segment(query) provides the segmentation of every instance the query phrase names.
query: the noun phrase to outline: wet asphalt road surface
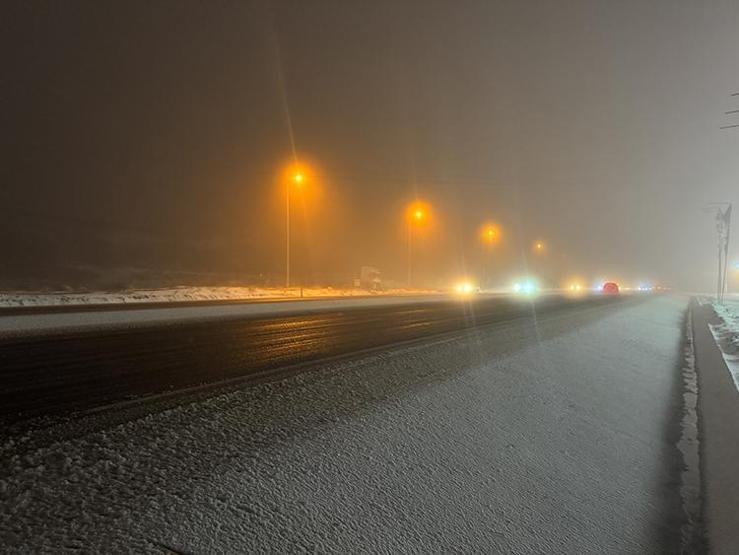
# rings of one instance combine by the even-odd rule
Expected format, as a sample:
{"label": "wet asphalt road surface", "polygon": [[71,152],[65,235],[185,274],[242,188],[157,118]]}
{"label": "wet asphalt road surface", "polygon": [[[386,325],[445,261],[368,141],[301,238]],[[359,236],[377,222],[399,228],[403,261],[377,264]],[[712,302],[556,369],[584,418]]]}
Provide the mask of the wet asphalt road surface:
{"label": "wet asphalt road surface", "polygon": [[575,310],[625,302],[628,298],[595,296],[576,299],[547,295],[532,301],[501,297],[430,303],[411,302],[400,305],[305,312],[286,316],[224,318],[217,321],[187,322],[40,334],[0,339],[0,420],[7,423],[34,417],[63,415],[123,401],[232,380],[263,380],[302,368],[322,360],[346,356],[403,342],[420,340],[457,330],[534,317],[538,314]]}

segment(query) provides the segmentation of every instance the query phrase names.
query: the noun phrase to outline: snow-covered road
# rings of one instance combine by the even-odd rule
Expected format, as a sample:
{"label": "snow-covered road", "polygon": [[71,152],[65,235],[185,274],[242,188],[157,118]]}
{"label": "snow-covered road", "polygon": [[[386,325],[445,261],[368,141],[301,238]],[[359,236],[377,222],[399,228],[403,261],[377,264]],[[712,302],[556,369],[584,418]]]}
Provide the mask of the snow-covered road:
{"label": "snow-covered road", "polygon": [[0,542],[6,552],[162,552],[168,549],[190,553],[291,552],[384,552],[631,553],[662,552],[677,548],[682,515],[679,493],[680,454],[675,445],[679,435],[681,342],[686,298],[658,297],[644,302],[549,314],[535,320],[507,322],[326,366],[322,369],[113,425],[89,416],[83,428],[63,425],[6,439],[0,451]]}

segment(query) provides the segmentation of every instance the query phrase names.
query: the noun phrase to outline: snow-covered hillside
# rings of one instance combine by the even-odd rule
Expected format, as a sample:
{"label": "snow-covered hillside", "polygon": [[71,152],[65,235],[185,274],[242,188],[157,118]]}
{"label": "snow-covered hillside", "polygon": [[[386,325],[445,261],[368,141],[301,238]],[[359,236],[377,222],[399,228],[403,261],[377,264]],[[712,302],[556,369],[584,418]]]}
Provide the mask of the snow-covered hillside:
{"label": "snow-covered hillside", "polygon": [[[9,292],[0,293],[0,307],[18,307],[82,305],[158,303],[169,303],[198,301],[307,298],[326,297],[349,297],[373,295],[372,292],[363,289],[310,288],[211,287],[176,287],[178,288],[139,290],[105,291],[82,293],[67,293],[63,292],[47,293]],[[429,292],[420,290],[388,290],[374,295],[417,295]]]}

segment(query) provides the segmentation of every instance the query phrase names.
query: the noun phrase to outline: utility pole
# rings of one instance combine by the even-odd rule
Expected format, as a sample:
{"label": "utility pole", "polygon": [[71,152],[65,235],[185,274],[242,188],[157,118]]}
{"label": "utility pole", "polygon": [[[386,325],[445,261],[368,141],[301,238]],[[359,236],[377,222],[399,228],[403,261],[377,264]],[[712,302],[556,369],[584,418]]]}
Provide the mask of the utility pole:
{"label": "utility pole", "polygon": [[719,232],[719,260],[723,259],[723,268],[721,276],[721,281],[720,298],[719,302],[723,304],[725,294],[727,289],[728,246],[729,247],[732,205],[730,202],[727,207],[723,212],[719,209],[717,213],[717,229]]}
{"label": "utility pole", "polygon": [[727,290],[727,279],[728,257],[732,207],[732,203],[728,202],[712,203],[709,207],[715,211],[715,218],[717,234],[717,262],[718,260],[717,275],[716,303],[722,304]]}
{"label": "utility pole", "polygon": [[[730,230],[732,207],[732,202],[727,202],[717,206],[716,213],[716,222],[718,237],[718,265],[717,302],[723,304],[724,298],[728,288],[727,282],[728,254],[729,250]],[[739,128],[739,124],[727,124],[719,127],[723,130],[728,129]],[[732,116],[739,114],[739,110],[733,109],[724,112],[725,115]],[[739,97],[739,92],[730,93],[730,97]],[[724,211],[720,206],[725,206]]]}

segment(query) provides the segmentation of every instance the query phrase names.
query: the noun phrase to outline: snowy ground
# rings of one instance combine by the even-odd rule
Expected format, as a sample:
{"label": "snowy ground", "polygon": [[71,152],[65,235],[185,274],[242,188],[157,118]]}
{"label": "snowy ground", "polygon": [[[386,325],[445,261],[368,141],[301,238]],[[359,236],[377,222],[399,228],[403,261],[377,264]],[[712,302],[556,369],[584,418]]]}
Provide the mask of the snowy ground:
{"label": "snowy ground", "polygon": [[[179,287],[169,289],[129,290],[105,292],[73,293],[60,293],[0,292],[0,307],[48,307],[59,306],[158,303],[171,303],[200,301],[307,298],[368,296],[374,293],[363,289],[346,289],[326,287],[322,288],[270,288],[248,287]],[[418,295],[431,292],[423,290],[404,290],[384,290],[381,295]]]}
{"label": "snowy ground", "polygon": [[737,390],[739,390],[739,300],[735,297],[731,297],[722,305],[715,303],[713,305],[714,310],[723,323],[716,325],[709,324],[713,336],[722,352],[725,361]]}
{"label": "snowy ground", "polygon": [[167,548],[189,553],[286,552],[373,552],[650,553],[671,551],[680,526],[678,480],[682,463],[669,430],[679,419],[675,404],[685,300],[661,297],[617,310],[599,309],[543,318],[535,326],[519,321],[325,366],[322,370],[111,425],[102,416],[6,439],[0,448],[0,541],[7,553],[81,551],[104,553],[139,552],[162,553]]}

